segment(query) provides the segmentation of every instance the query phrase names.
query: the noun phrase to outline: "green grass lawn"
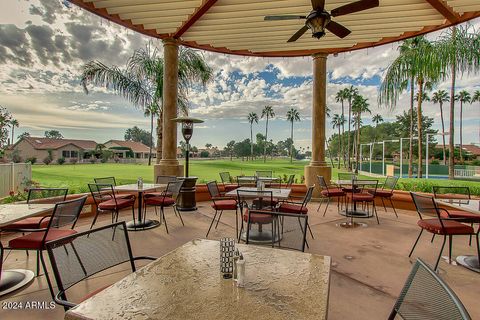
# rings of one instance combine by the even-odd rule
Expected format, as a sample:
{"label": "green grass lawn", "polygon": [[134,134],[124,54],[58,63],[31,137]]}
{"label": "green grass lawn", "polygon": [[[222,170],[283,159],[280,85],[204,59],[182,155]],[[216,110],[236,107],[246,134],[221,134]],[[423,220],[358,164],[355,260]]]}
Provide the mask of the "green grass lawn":
{"label": "green grass lawn", "polygon": [[[137,164],[78,164],[74,165],[32,165],[32,179],[43,186],[68,187],[71,193],[88,192],[87,184],[95,177],[115,176],[118,184],[135,183],[138,177],[142,177],[145,182],[153,182],[153,167]],[[190,175],[199,177],[198,183],[203,183],[213,180],[220,180],[218,172],[227,171],[234,177],[240,175],[254,175],[256,170],[272,170],[275,176],[295,174],[298,184],[304,174],[304,166],[309,163],[305,161],[295,161],[291,163],[286,159],[267,160],[265,164],[262,160],[246,161],[236,159],[232,160],[191,160]],[[413,191],[432,192],[432,185],[470,186],[472,194],[480,195],[480,182],[439,180],[429,179],[399,179],[398,189]],[[338,170],[334,168],[331,177],[336,178]]]}

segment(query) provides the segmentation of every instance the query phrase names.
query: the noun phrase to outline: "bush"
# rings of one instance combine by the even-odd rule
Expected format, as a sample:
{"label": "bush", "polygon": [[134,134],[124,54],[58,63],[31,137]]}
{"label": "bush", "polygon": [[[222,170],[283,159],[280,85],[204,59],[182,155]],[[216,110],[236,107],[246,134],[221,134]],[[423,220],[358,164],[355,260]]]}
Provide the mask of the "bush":
{"label": "bush", "polygon": [[78,159],[76,158],[71,158],[70,161],[71,164],[76,164],[78,161]]}
{"label": "bush", "polygon": [[471,164],[471,165],[476,166],[480,166],[480,159],[476,159],[472,161]]}
{"label": "bush", "polygon": [[62,165],[66,162],[64,161],[66,161],[64,157],[59,158],[57,160],[57,164]]}
{"label": "bush", "polygon": [[203,158],[208,158],[209,156],[209,152],[207,151],[203,151],[200,153],[200,157]]}
{"label": "bush", "polygon": [[12,152],[11,159],[11,161],[15,163],[19,163],[22,162],[23,159],[21,157],[19,153],[19,151],[20,150],[16,149]]}
{"label": "bush", "polygon": [[27,158],[26,161],[27,162],[31,163],[32,165],[36,163],[37,162],[37,158],[35,157],[29,157],[31,158]]}
{"label": "bush", "polygon": [[49,165],[53,160],[50,156],[45,157],[43,160],[42,160],[45,165]]}
{"label": "bush", "polygon": [[92,162],[92,164],[96,163],[96,161],[95,157],[91,157],[89,160],[91,164]]}
{"label": "bush", "polygon": [[440,164],[439,160],[435,159],[433,160],[432,161],[431,159],[430,164],[435,165],[436,165]]}

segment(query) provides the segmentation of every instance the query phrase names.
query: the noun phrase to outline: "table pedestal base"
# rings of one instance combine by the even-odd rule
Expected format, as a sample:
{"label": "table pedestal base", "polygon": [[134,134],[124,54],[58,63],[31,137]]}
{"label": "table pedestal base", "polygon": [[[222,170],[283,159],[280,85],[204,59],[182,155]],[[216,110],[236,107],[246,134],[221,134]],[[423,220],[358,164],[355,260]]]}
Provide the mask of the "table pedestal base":
{"label": "table pedestal base", "polygon": [[35,276],[33,272],[29,270],[17,269],[10,270],[6,270],[2,271],[1,275],[0,286],[0,296],[5,295],[14,291],[26,285],[33,280]]}
{"label": "table pedestal base", "polygon": [[350,220],[349,222],[345,222],[337,224],[337,226],[344,228],[351,228],[366,227],[369,225],[365,223],[351,222]]}
{"label": "table pedestal base", "polygon": [[[271,231],[262,230],[261,232],[257,230],[250,230],[249,233],[249,243],[256,244],[254,243],[265,244],[272,243],[272,235]],[[241,239],[246,242],[246,232],[242,232]],[[279,235],[276,235],[276,240],[275,238],[274,242],[278,242],[280,239],[279,240]]]}
{"label": "table pedestal base", "polygon": [[456,259],[457,263],[473,271],[480,273],[480,265],[479,261],[478,256],[458,256]]}
{"label": "table pedestal base", "polygon": [[154,220],[144,219],[146,220],[138,221],[131,221],[127,222],[127,230],[130,231],[140,231],[154,228],[159,226],[160,222],[158,220]]}

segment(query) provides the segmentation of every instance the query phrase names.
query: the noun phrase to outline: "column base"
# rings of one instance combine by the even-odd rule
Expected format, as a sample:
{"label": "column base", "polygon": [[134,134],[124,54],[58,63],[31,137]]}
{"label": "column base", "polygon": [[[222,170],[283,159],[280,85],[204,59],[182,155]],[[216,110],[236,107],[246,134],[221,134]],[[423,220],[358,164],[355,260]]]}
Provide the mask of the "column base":
{"label": "column base", "polygon": [[318,180],[317,176],[319,175],[324,177],[325,181],[329,184],[331,180],[331,174],[332,168],[328,166],[324,165],[318,165],[320,166],[310,164],[304,167],[305,185],[309,186],[316,184],[313,194],[313,199],[318,199],[321,197],[320,193],[321,189],[318,184]]}
{"label": "column base", "polygon": [[160,164],[155,164],[154,167],[154,176],[153,181],[155,182],[156,181],[156,177],[160,175],[169,175],[173,176],[180,177],[184,175],[184,166],[179,164],[177,160],[176,163],[172,161],[172,162],[168,163],[160,162]]}

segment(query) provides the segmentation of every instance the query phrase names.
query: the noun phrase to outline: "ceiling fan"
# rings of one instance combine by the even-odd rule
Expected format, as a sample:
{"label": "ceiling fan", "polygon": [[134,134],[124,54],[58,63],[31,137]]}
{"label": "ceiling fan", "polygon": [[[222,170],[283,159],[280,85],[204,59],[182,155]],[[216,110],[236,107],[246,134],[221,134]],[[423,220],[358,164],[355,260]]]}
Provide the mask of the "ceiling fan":
{"label": "ceiling fan", "polygon": [[325,0],[311,0],[313,10],[306,16],[290,15],[269,16],[265,16],[264,20],[268,21],[279,20],[283,20],[306,19],[305,25],[294,34],[287,42],[293,42],[299,39],[308,29],[312,30],[312,37],[319,39],[325,35],[325,28],[342,39],[351,33],[351,31],[342,25],[330,19],[333,17],[340,16],[373,8],[379,6],[379,0],[361,0],[344,5],[334,9],[329,13],[324,8]]}

